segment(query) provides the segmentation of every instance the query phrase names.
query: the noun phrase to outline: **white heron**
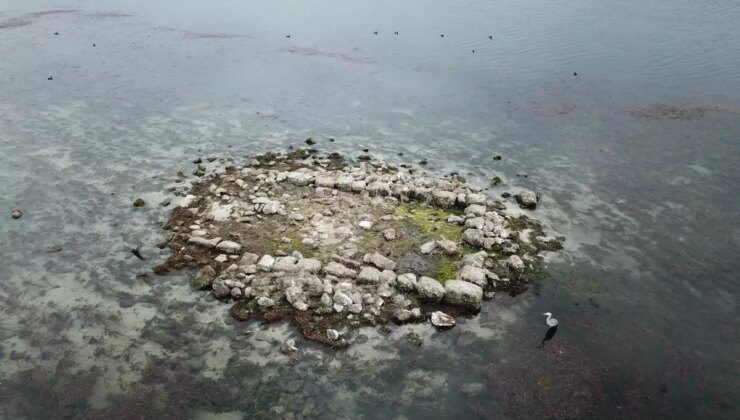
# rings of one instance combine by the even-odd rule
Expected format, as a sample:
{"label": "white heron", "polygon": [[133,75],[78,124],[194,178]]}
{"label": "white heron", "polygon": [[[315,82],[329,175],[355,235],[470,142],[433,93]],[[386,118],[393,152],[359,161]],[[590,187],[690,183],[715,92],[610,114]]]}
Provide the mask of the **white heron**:
{"label": "white heron", "polygon": [[547,312],[542,314],[542,315],[547,316],[546,322],[548,326],[553,327],[558,325],[558,320],[552,317],[552,315],[550,312]]}

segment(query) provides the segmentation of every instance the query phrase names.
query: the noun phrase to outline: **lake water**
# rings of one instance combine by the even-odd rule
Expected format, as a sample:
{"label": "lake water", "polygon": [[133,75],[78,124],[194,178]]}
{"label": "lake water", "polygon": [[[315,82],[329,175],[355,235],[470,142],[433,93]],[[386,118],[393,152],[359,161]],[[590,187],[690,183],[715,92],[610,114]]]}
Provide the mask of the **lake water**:
{"label": "lake water", "polygon": [[[734,0],[470,1],[123,1],[7,0],[0,2],[0,366],[0,418],[181,418],[232,419],[279,416],[341,418],[740,418],[740,323],[738,311],[740,259],[740,3]],[[428,171],[440,175],[456,170],[483,187],[496,175],[505,182],[487,192],[494,195],[526,186],[542,194],[541,204],[531,215],[565,238],[565,251],[548,256],[530,291],[515,297],[498,294],[475,318],[463,319],[450,331],[436,332],[426,324],[393,327],[390,334],[369,328],[356,331],[349,351],[334,352],[301,340],[292,326],[237,323],[228,316],[228,306],[188,289],[188,272],[158,278],[149,268],[167,255],[155,246],[167,233],[159,228],[170,209],[159,206],[179,169],[190,174],[197,156],[240,157],[302,144],[312,136],[321,151],[358,155],[366,147],[374,157],[392,162],[429,160]],[[546,310],[561,321],[557,334],[541,348]],[[293,361],[277,350],[286,337],[298,337],[299,357]],[[425,343],[417,348],[404,339],[409,330],[419,332]],[[130,203],[141,196],[151,205],[134,211]],[[10,220],[13,207],[25,211],[22,219]],[[139,245],[145,262],[128,252]]]}

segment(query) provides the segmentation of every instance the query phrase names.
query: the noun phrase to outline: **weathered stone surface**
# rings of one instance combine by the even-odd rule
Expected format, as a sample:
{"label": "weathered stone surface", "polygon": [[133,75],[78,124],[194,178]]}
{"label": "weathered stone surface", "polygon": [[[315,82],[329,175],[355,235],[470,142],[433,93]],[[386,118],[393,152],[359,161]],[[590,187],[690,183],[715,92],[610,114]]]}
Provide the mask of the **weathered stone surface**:
{"label": "weathered stone surface", "polygon": [[247,253],[243,254],[240,260],[240,265],[246,266],[255,264],[257,263],[259,259],[259,255],[252,253]]}
{"label": "weathered stone surface", "polygon": [[415,274],[411,273],[406,273],[398,276],[396,280],[396,286],[400,291],[409,292],[414,292],[416,289],[417,279]]}
{"label": "weathered stone surface", "polygon": [[447,217],[446,222],[456,224],[460,224],[464,222],[466,220],[465,219],[459,216],[455,215],[451,215]]}
{"label": "weathered stone surface", "polygon": [[396,230],[392,228],[384,229],[381,233],[384,238],[389,241],[395,240],[396,238]]}
{"label": "weathered stone surface", "polygon": [[394,270],[397,264],[392,260],[376,252],[372,254],[366,254],[363,258],[363,262],[375,265],[377,268],[384,269]]}
{"label": "weathered stone surface", "polygon": [[507,264],[509,268],[515,271],[519,271],[520,272],[524,270],[525,266],[525,265],[522,259],[517,255],[511,255],[507,260]]}
{"label": "weathered stone surface", "polygon": [[231,241],[221,241],[216,245],[216,249],[224,252],[233,254],[234,253],[238,253],[241,249],[241,245],[235,242]]}
{"label": "weathered stone surface", "polygon": [[332,275],[338,277],[353,278],[357,276],[357,272],[355,270],[348,268],[343,265],[333,261],[324,266],[323,271],[324,273]]}
{"label": "weathered stone surface", "polygon": [[231,289],[222,281],[216,281],[212,283],[212,293],[216,298],[221,299],[226,297],[230,295]]}
{"label": "weathered stone surface", "polygon": [[275,259],[270,255],[264,255],[259,261],[257,265],[258,268],[264,270],[269,270],[274,265],[275,261]]}
{"label": "weathered stone surface", "polygon": [[442,328],[446,328],[454,326],[456,323],[455,319],[449,315],[443,312],[439,311],[434,311],[430,317],[430,321],[434,326]]}
{"label": "weathered stone surface", "polygon": [[474,229],[466,229],[463,233],[462,240],[467,243],[474,246],[483,246],[484,237],[484,233],[482,230]]}
{"label": "weathered stone surface", "polygon": [[474,229],[481,230],[484,228],[485,223],[485,219],[482,217],[474,217],[466,220],[465,221],[464,225],[466,228],[470,228]]}
{"label": "weathered stone surface", "polygon": [[530,190],[526,189],[522,189],[520,192],[515,195],[515,198],[520,207],[532,210],[535,209],[538,203],[538,197],[536,193]]}
{"label": "weathered stone surface", "polygon": [[291,272],[298,271],[299,269],[296,263],[296,258],[289,256],[283,257],[278,257],[275,261],[272,267],[272,271],[280,271]]}
{"label": "weathered stone surface", "polygon": [[217,237],[216,238],[208,239],[202,237],[196,236],[192,236],[188,239],[188,243],[194,244],[208,248],[214,248],[221,240],[221,238]]}
{"label": "weathered stone surface", "polygon": [[360,271],[358,278],[358,282],[375,284],[379,282],[381,273],[379,270],[374,267],[367,266],[363,266]]}
{"label": "weathered stone surface", "polygon": [[439,206],[445,208],[453,207],[455,204],[458,196],[454,193],[447,191],[435,190],[433,194],[434,203]]}
{"label": "weathered stone surface", "polygon": [[444,299],[448,304],[463,306],[475,310],[480,309],[483,296],[483,292],[482,288],[472,283],[460,280],[448,280],[444,286]]}
{"label": "weathered stone surface", "polygon": [[305,271],[311,273],[319,273],[322,267],[322,263],[318,259],[308,258],[303,258],[297,262],[297,266],[299,270]]}
{"label": "weathered stone surface", "polygon": [[470,282],[482,287],[485,287],[487,283],[487,272],[482,268],[477,267],[470,265],[465,265],[460,271],[460,279]]}
{"label": "weathered stone surface", "polygon": [[372,228],[374,223],[371,221],[367,220],[363,220],[358,223],[358,226],[366,230],[368,230]]}
{"label": "weathered stone surface", "polygon": [[437,245],[436,241],[429,241],[421,245],[419,249],[422,254],[429,254],[433,253],[436,248]]}
{"label": "weathered stone surface", "polygon": [[444,239],[442,240],[437,241],[437,246],[443,250],[446,254],[451,255],[455,255],[459,253],[459,248],[457,243],[449,240]]}
{"label": "weathered stone surface", "polygon": [[465,208],[464,213],[467,215],[482,216],[485,214],[486,210],[486,206],[484,205],[476,204],[472,204]]}
{"label": "weathered stone surface", "polygon": [[469,204],[485,204],[486,200],[486,196],[483,194],[468,193],[470,194],[466,194],[466,203]]}
{"label": "weathered stone surface", "polygon": [[421,277],[416,285],[416,289],[420,297],[420,298],[437,302],[442,300],[444,296],[445,292],[445,288],[440,282],[435,279],[428,277]]}
{"label": "weathered stone surface", "polygon": [[204,289],[211,286],[216,276],[216,272],[212,267],[207,265],[199,270],[191,279],[191,287],[196,290]]}

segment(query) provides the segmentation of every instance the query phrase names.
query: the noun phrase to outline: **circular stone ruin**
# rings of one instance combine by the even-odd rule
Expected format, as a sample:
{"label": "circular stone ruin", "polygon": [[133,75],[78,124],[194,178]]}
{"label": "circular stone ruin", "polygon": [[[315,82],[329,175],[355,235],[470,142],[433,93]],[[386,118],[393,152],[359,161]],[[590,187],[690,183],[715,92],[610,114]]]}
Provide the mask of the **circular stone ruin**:
{"label": "circular stone ruin", "polygon": [[201,177],[183,196],[164,227],[171,231],[166,244],[172,252],[167,261],[154,268],[157,274],[166,274],[170,269],[197,268],[190,282],[195,290],[208,290],[219,300],[232,303],[231,313],[238,320],[293,321],[305,338],[336,347],[347,346],[341,332],[362,325],[429,321],[441,328],[454,326],[454,316],[479,312],[483,299],[492,297],[494,289],[515,293],[526,288],[528,271],[541,251],[561,249],[559,241],[544,234],[541,224],[526,216],[511,216],[501,202],[491,199],[456,175],[437,179],[410,165],[395,166],[377,163],[364,154],[356,164],[336,154],[321,157],[311,150],[300,150],[285,154],[272,153],[255,157],[242,167],[229,162],[216,172],[205,176],[205,166],[199,165],[194,174]]}

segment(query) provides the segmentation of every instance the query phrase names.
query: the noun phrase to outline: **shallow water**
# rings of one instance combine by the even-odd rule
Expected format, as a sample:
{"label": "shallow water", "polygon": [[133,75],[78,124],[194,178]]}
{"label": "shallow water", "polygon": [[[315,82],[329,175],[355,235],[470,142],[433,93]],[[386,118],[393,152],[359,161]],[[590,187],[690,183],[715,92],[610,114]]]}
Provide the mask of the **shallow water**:
{"label": "shallow water", "polygon": [[[267,416],[283,410],[311,417],[653,418],[740,418],[738,286],[740,150],[740,55],[732,48],[739,36],[740,5],[731,0],[490,2],[224,1],[155,2],[139,1],[84,2],[9,0],[0,5],[0,208],[23,208],[23,219],[0,218],[0,418],[119,418],[128,416],[218,418]],[[505,180],[491,195],[528,186],[544,197],[533,215],[567,238],[565,252],[548,256],[542,273],[528,292],[513,298],[499,294],[476,316],[443,333],[424,325],[394,327],[390,335],[371,328],[358,331],[349,350],[335,353],[300,340],[297,361],[280,354],[277,343],[297,333],[290,326],[237,323],[228,317],[227,306],[188,288],[186,272],[159,278],[149,268],[167,255],[155,246],[167,233],[159,228],[170,208],[159,206],[179,169],[189,174],[196,156],[236,157],[302,145],[307,136],[318,140],[319,149],[356,155],[367,146],[374,156],[391,162],[429,160],[428,170],[441,175],[456,169],[481,186],[497,175]],[[541,349],[545,311],[552,311],[561,323],[555,337]],[[422,335],[425,344],[415,348],[403,336],[412,329]],[[141,196],[149,206],[134,211],[130,203]],[[135,259],[128,250],[139,245],[146,261]],[[64,250],[49,254],[45,248],[58,245]]]}

